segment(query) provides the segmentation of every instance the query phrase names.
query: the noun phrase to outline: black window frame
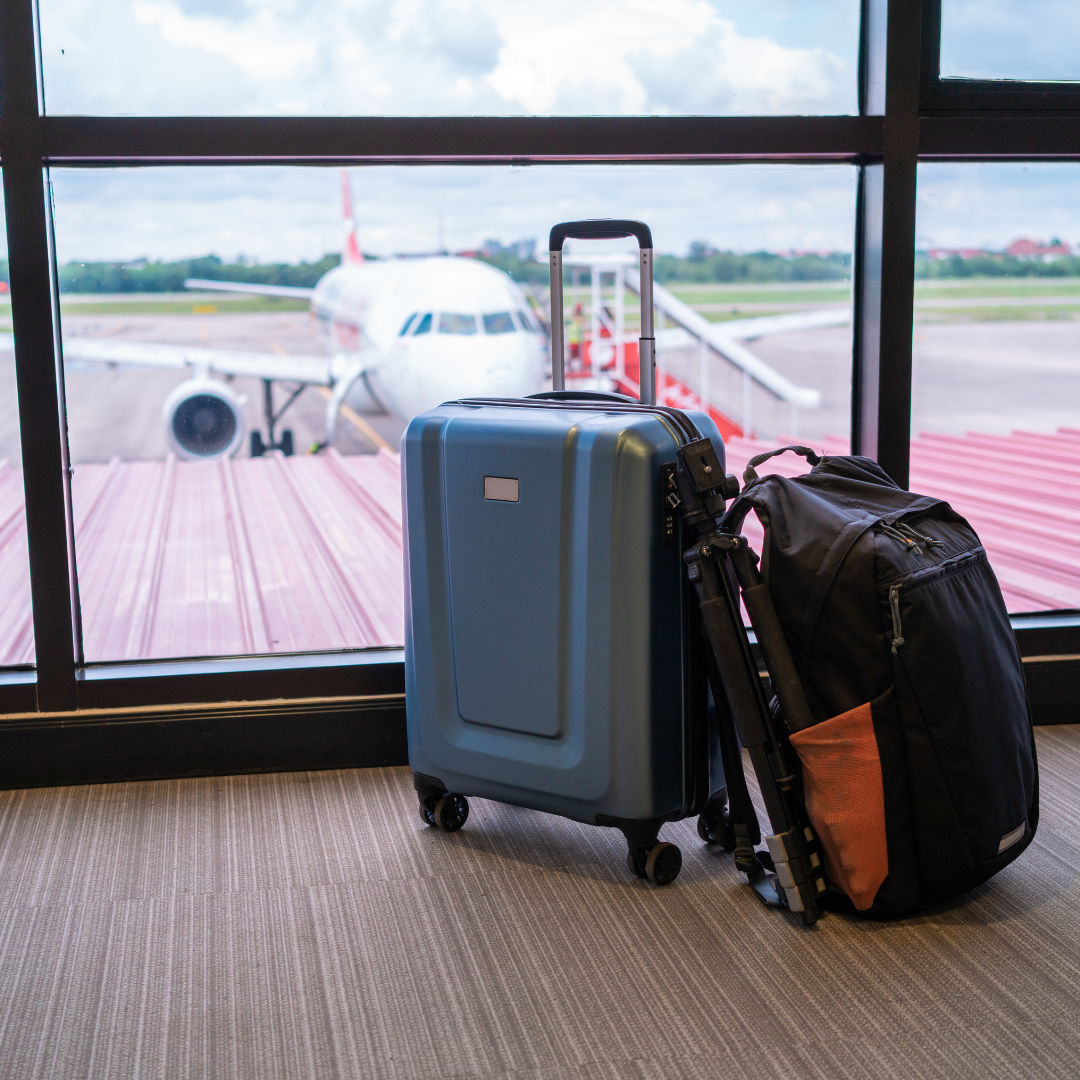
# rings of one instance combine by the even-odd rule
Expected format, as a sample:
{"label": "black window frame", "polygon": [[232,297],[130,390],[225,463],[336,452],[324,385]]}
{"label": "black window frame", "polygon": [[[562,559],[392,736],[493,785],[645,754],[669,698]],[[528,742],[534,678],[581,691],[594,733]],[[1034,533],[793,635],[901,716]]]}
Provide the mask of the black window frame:
{"label": "black window frame", "polygon": [[[0,160],[3,170],[37,666],[0,671],[0,787],[201,773],[396,763],[405,761],[403,650],[105,664],[82,662],[59,337],[58,289],[45,174],[49,166],[498,163],[846,163],[859,168],[854,269],[852,448],[874,457],[904,487],[909,469],[916,175],[918,161],[1080,160],[1080,86],[940,79],[940,0],[861,0],[859,116],[722,117],[301,118],[41,116],[35,0],[6,0],[0,7]],[[1068,706],[1080,684],[1080,612],[1014,618],[1038,722],[1072,719]]]}

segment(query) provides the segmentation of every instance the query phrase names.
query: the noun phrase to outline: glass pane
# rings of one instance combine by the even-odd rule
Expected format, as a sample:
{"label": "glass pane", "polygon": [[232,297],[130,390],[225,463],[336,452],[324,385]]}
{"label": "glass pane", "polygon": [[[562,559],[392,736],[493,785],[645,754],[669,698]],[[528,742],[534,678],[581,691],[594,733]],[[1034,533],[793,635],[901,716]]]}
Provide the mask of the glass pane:
{"label": "glass pane", "polygon": [[[462,395],[519,396],[549,387],[547,242],[550,225],[569,216],[636,216],[651,223],[655,239],[661,385],[665,403],[696,408],[705,399],[729,440],[733,461],[759,451],[764,437],[847,438],[850,390],[849,274],[855,171],[846,167],[607,167],[366,167],[350,174],[356,225],[342,226],[342,176],[337,170],[288,168],[53,171],[80,586],[86,656],[93,660],[390,646],[404,640],[397,444],[410,416]],[[569,386],[636,393],[638,318],[636,256],[628,243],[570,244],[565,251]],[[268,430],[264,379],[270,381],[276,425]]]}
{"label": "glass pane", "polygon": [[313,5],[281,0],[39,0],[46,108],[51,113],[154,115],[356,115],[835,114],[855,112],[859,0],[761,0],[753,5],[730,0],[556,0],[543,4],[517,0],[331,0]]}
{"label": "glass pane", "polygon": [[0,188],[0,583],[0,668],[31,666],[35,659],[23,485],[19,414],[13,343],[6,228],[2,185]]}
{"label": "glass pane", "polygon": [[955,77],[1044,81],[1068,81],[1080,79],[1080,56],[1075,45],[1080,34],[1080,6],[1073,0],[942,0],[941,74],[942,78]]}
{"label": "glass pane", "polygon": [[1011,611],[1020,611],[1080,607],[1080,363],[1080,234],[1074,210],[1080,197],[1080,166],[1069,164],[932,165],[919,166],[918,237],[912,415],[912,489],[942,496],[969,518],[984,541]]}

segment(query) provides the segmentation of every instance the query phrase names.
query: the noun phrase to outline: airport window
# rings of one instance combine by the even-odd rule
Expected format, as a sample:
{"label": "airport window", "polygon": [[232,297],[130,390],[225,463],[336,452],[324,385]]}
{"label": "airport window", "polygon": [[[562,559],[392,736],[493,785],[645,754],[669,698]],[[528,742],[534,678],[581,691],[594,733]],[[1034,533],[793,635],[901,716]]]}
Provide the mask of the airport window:
{"label": "airport window", "polygon": [[419,5],[396,0],[334,0],[317,5],[176,3],[171,0],[102,0],[39,0],[45,104],[49,114],[140,115],[367,115],[396,116],[841,114],[857,112],[858,0],[818,0],[813,4],[766,0],[750,5],[731,0],[657,5],[606,0],[558,0],[542,6],[523,0],[484,0],[466,5],[444,0]]}
{"label": "airport window", "polygon": [[[545,233],[555,219],[625,214],[653,224],[666,311],[657,326],[661,400],[724,417],[731,467],[757,449],[789,438],[870,454],[901,484],[922,483],[920,440],[953,438],[965,410],[996,439],[1006,426],[1038,427],[1024,411],[1040,379],[1062,388],[1043,418],[1062,439],[1073,429],[1067,356],[1057,368],[1034,338],[1068,333],[1068,278],[1053,268],[1002,284],[948,279],[934,250],[1009,247],[989,221],[963,238],[932,204],[949,183],[965,214],[990,205],[989,158],[1019,172],[1011,221],[1041,267],[1078,242],[1067,222],[1030,214],[1044,193],[1037,158],[1076,162],[1077,67],[1062,49],[1074,14],[1065,4],[925,0],[921,13],[895,0],[681,4],[661,10],[603,0],[545,8],[506,2],[351,5],[286,16],[287,7],[68,0],[14,0],[0,7],[3,156],[18,394],[31,589],[37,668],[29,699],[0,679],[6,711],[260,698],[328,693],[398,693],[400,616],[364,621],[368,592],[400,607],[399,570],[347,552],[367,543],[348,502],[363,491],[372,550],[399,542],[393,412],[358,327],[333,313],[364,300],[335,269],[342,259],[403,265],[442,253],[499,270],[522,295],[504,299],[451,290],[386,312],[387,351],[438,331],[444,314],[472,325],[469,347],[547,347]],[[570,385],[635,392],[636,306],[629,245],[588,252],[569,245],[566,280],[566,363]],[[1053,656],[1080,655],[1080,626],[1057,614]],[[334,595],[316,599],[306,575],[317,564],[335,564]],[[1022,374],[987,360],[1007,337],[1026,366]],[[341,165],[353,181],[352,229],[341,228]],[[978,339],[988,346],[959,391],[949,386]],[[328,532],[307,547],[300,525],[314,506]],[[1009,597],[1012,611],[1069,601],[1061,587],[1038,600]],[[237,487],[237,474],[277,476],[268,489]],[[197,470],[216,476],[211,494],[186,485]],[[168,269],[169,294],[136,285]],[[1028,341],[1015,309],[1033,310]],[[64,377],[53,370],[62,330]],[[1058,80],[1019,90],[1008,80]],[[1032,51],[1023,13],[1044,47]],[[899,86],[886,101],[885,66]],[[195,545],[213,558],[184,563]],[[112,552],[109,529],[129,529]],[[917,230],[914,162],[920,161]]]}
{"label": "airport window", "polygon": [[943,0],[941,23],[941,77],[946,78],[1054,82],[1080,79],[1080,58],[1075,44],[1080,33],[1080,7],[1071,0]]}
{"label": "airport window", "polygon": [[[461,395],[519,396],[548,388],[546,338],[514,334],[513,309],[532,332],[549,311],[546,233],[568,193],[595,215],[610,206],[621,216],[650,218],[656,239],[661,393],[665,403],[710,409],[736,454],[752,455],[756,440],[807,437],[848,443],[850,412],[850,287],[855,181],[851,167],[786,168],[759,166],[689,170],[675,166],[510,168],[426,166],[353,169],[223,168],[52,172],[83,653],[90,663],[400,646],[404,638],[396,448],[407,420],[417,412]],[[637,269],[627,243],[568,246],[569,385],[637,394]],[[439,337],[475,337],[481,324],[503,360],[494,382],[462,382],[438,349],[407,361],[408,340],[437,326]],[[491,314],[408,310],[423,295],[506,304]],[[762,209],[731,222],[713,208],[745,200],[750,191],[770,193]],[[328,399],[340,409],[328,427]],[[657,190],[675,197],[658,206]]]}
{"label": "airport window", "polygon": [[0,222],[0,383],[0,579],[3,591],[0,597],[0,609],[4,614],[0,629],[0,681],[4,678],[4,668],[11,672],[32,667],[35,659],[25,512],[23,496],[22,456],[11,313],[6,234]]}
{"label": "airport window", "polygon": [[1027,612],[1051,608],[1080,609],[1080,549],[1074,524],[1080,493],[1080,238],[1074,209],[1080,196],[1080,165],[1040,163],[924,164],[919,169],[912,397],[912,487],[944,498],[972,522],[986,546],[1010,611]]}

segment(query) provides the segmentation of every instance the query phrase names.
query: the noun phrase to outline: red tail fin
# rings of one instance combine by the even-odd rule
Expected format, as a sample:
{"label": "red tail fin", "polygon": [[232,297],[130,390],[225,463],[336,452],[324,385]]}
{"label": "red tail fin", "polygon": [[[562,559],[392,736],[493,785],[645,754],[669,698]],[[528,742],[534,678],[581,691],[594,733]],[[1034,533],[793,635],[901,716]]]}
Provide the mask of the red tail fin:
{"label": "red tail fin", "polygon": [[350,263],[355,264],[364,262],[364,257],[357,240],[355,222],[353,215],[350,183],[348,171],[343,169],[342,173],[343,195],[343,214],[345,225],[345,236],[342,257],[342,264]]}

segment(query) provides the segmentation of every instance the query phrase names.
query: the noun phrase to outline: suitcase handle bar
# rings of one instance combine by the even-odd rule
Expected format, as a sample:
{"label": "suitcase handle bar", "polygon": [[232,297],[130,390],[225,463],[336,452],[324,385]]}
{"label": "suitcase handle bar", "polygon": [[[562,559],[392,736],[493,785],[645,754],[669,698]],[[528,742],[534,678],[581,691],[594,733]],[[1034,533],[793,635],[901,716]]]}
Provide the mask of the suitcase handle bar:
{"label": "suitcase handle bar", "polygon": [[653,254],[651,230],[643,222],[619,219],[596,219],[556,224],[549,235],[552,379],[553,391],[565,391],[565,353],[563,299],[562,250],[565,239],[611,239],[634,236],[639,243],[641,317],[641,335],[639,339],[639,397],[642,404],[654,405],[656,400],[655,346],[653,303]]}
{"label": "suitcase handle bar", "polygon": [[633,236],[638,240],[639,248],[653,248],[650,228],[643,222],[625,219],[589,219],[584,221],[568,222],[557,224],[551,229],[549,237],[549,251],[561,251],[565,240],[570,238],[581,239],[615,239]]}

